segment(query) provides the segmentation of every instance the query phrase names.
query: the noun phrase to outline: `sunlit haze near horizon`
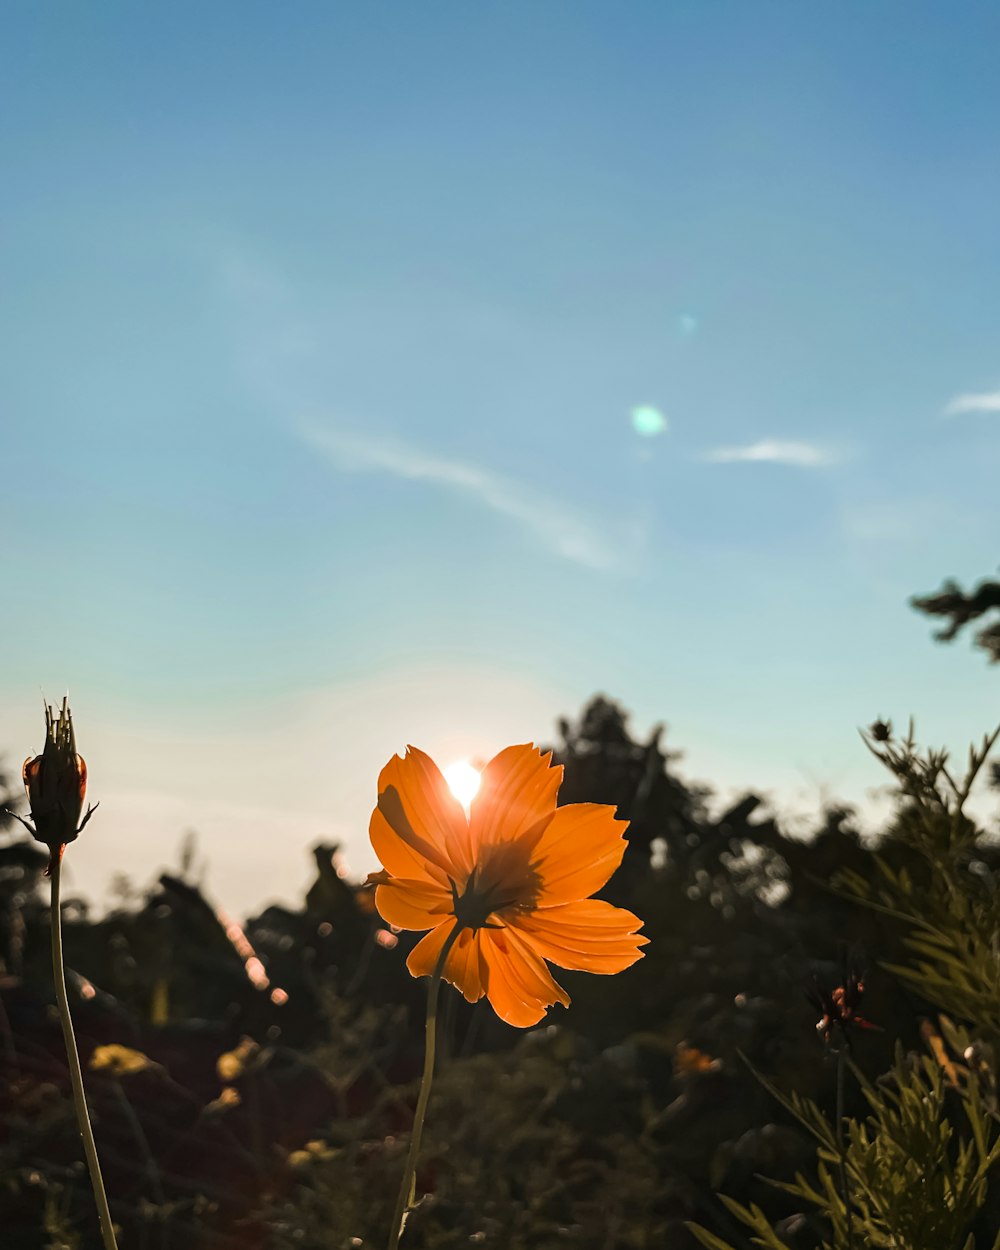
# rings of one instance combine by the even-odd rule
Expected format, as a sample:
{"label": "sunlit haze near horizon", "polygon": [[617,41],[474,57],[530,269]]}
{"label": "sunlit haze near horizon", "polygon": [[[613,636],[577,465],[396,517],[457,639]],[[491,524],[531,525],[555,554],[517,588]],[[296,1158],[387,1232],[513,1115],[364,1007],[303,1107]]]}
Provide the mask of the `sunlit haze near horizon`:
{"label": "sunlit haze near horizon", "polygon": [[510,742],[555,742],[557,721],[602,691],[628,707],[638,736],[665,720],[681,774],[730,796],[752,787],[800,823],[828,797],[868,806],[885,777],[856,732],[874,717],[915,718],[920,739],[961,750],[1000,721],[1000,676],[964,639],[943,647],[908,597],[996,572],[1000,526],[1000,89],[997,6],[895,2],[835,7],[645,2],[402,6],[234,3],[135,6],[109,1],[98,6],[12,3],[3,8],[4,227],[0,264],[4,668],[0,680],[0,754],[9,773],[43,744],[42,698],[70,697],[98,813],[66,858],[68,885],[105,905],[115,872],[146,886],[193,828],[211,896],[234,915],[301,898],[318,841],[338,841],[354,875],[375,867],[366,832],[380,767],[411,742],[441,762],[484,761]]}

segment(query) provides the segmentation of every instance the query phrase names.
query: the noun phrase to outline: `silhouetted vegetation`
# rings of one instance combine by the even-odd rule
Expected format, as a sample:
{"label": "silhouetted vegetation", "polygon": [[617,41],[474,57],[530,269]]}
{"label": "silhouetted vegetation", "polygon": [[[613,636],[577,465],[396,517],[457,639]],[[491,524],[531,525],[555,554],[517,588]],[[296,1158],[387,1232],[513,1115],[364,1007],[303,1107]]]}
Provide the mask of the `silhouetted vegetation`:
{"label": "silhouetted vegetation", "polygon": [[[442,1031],[444,1053],[425,1140],[419,1187],[429,1195],[412,1216],[404,1243],[413,1247],[694,1247],[693,1221],[727,1247],[847,1245],[843,1213],[837,1211],[836,1054],[816,1031],[853,959],[864,976],[863,1012],[880,1030],[853,1029],[845,1112],[853,1121],[851,1180],[910,1192],[926,1168],[961,1180],[960,1153],[971,1139],[976,1163],[997,1135],[992,1058],[1000,1039],[995,886],[1000,854],[949,789],[948,763],[874,725],[869,741],[897,782],[897,811],[876,844],[862,838],[849,808],[828,808],[809,837],[790,836],[758,796],[749,793],[720,813],[710,789],[687,781],[661,727],[638,742],[620,705],[597,697],[576,721],[561,721],[555,751],[566,770],[560,801],[614,803],[631,822],[629,854],[605,894],[646,919],[646,958],[614,978],[561,973],[574,1002],[528,1034],[504,1026],[485,1001],[473,1007],[448,989]],[[222,914],[191,879],[191,855],[143,898],[122,889],[120,906],[96,918],[82,901],[67,901],[63,918],[78,1035],[107,1185],[123,1246],[154,1250],[312,1250],[385,1244],[421,1061],[424,987],[405,972],[404,956],[417,935],[391,933],[374,911],[371,890],[340,875],[335,846],[315,847],[316,877],[299,910],[271,907],[242,925]],[[83,1170],[51,988],[43,849],[17,835],[0,848],[0,1222],[4,1250],[88,1250],[99,1245],[93,1203]],[[947,1219],[921,1218],[938,1240],[862,1241],[860,1208],[855,1213],[854,1245],[988,1246],[999,1223],[991,1168],[967,1181]],[[915,1101],[925,1119],[898,1142],[884,1125],[893,1091]],[[943,1133],[937,1155],[903,1168],[903,1153]]]}
{"label": "silhouetted vegetation", "polygon": [[934,635],[939,641],[952,641],[972,621],[984,616],[991,619],[974,634],[974,644],[987,652],[991,662],[1000,662],[1000,581],[984,579],[969,593],[964,592],[955,580],[948,579],[936,594],[912,597],[911,605],[925,614],[945,618],[949,623]]}

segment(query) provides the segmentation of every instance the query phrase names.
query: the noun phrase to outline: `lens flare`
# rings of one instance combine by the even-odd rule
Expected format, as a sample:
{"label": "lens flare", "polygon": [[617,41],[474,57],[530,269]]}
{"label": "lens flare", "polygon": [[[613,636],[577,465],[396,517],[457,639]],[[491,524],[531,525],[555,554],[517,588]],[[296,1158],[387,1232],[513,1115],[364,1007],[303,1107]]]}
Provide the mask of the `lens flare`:
{"label": "lens flare", "polygon": [[631,421],[633,429],[640,437],[652,438],[666,431],[667,427],[667,420],[663,413],[653,406],[644,405],[633,408],[631,412]]}

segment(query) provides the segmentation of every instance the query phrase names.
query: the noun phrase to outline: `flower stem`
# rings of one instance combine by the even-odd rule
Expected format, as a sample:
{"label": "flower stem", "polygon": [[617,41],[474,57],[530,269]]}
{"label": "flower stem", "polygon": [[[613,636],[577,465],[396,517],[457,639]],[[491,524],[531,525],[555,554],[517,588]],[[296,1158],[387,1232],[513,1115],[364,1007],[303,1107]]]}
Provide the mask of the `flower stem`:
{"label": "flower stem", "polygon": [[442,974],[448,955],[462,928],[457,922],[445,941],[431,977],[428,995],[425,1031],[425,1055],[423,1073],[405,1167],[390,1231],[388,1250],[397,1250],[409,1214],[415,1203],[416,1169],[424,1121],[430,1096],[434,1070],[437,1027],[437,1010]]}
{"label": "flower stem", "polygon": [[844,1112],[844,1097],[846,1041],[846,1037],[837,1055],[836,1112],[836,1139],[838,1148],[841,1197],[844,1205],[846,1226],[846,1241],[848,1250],[853,1250],[853,1222],[851,1200],[846,1167],[846,1147],[843,1130]]}
{"label": "flower stem", "polygon": [[74,1105],[100,1221],[100,1227],[105,1250],[118,1250],[88,1111],[79,1056],[76,1044],[67,994],[63,956],[60,895],[61,871],[61,856],[57,855],[53,857],[50,911],[52,956],[55,989],[71,1080]]}

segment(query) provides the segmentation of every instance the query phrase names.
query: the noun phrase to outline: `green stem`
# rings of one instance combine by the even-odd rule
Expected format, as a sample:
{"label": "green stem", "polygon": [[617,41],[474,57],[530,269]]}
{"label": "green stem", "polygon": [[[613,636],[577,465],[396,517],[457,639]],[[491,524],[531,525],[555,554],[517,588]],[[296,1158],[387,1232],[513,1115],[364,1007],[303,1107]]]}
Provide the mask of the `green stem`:
{"label": "green stem", "polygon": [[437,1025],[437,1010],[442,974],[448,955],[461,930],[457,922],[444,943],[431,977],[428,995],[425,1035],[425,1058],[422,1078],[406,1162],[392,1223],[388,1250],[397,1250],[409,1213],[415,1202],[416,1168],[424,1122],[430,1095],[434,1071]]}
{"label": "green stem", "polygon": [[845,1058],[847,1041],[845,1036],[837,1056],[836,1108],[836,1139],[838,1148],[841,1195],[845,1210],[846,1230],[846,1238],[848,1250],[853,1250],[853,1220],[846,1165],[846,1150],[843,1132],[844,1108]]}
{"label": "green stem", "polygon": [[118,1250],[87,1106],[80,1061],[75,1039],[67,993],[63,955],[60,896],[61,872],[61,856],[53,855],[51,898],[50,908],[52,955],[55,990],[70,1074],[74,1105],[100,1221],[100,1227],[105,1250]]}

